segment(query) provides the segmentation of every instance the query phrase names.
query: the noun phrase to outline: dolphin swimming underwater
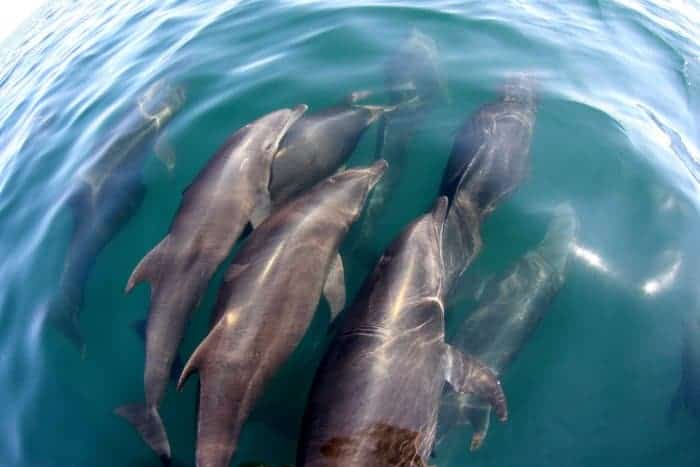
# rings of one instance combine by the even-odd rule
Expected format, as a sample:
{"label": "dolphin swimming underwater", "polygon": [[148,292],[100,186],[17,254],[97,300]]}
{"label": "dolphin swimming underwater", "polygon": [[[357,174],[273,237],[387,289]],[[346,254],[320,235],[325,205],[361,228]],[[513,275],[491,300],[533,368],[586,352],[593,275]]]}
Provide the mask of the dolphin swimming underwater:
{"label": "dolphin swimming underwater", "polygon": [[440,193],[451,199],[443,235],[443,249],[446,272],[447,289],[451,291],[455,283],[480,251],[482,244],[480,229],[481,223],[495,208],[497,204],[513,192],[527,174],[530,162],[529,151],[535,119],[535,97],[533,80],[525,75],[519,75],[506,81],[501,98],[480,108],[465,121],[458,132],[444,173]]}
{"label": "dolphin swimming underwater", "polygon": [[139,262],[128,281],[126,288],[127,293],[139,282],[146,281],[151,284],[151,301],[146,331],[146,358],[144,381],[146,403],[123,406],[115,411],[134,425],[148,445],[167,463],[170,458],[170,446],[157,408],[166,389],[173,362],[182,339],[189,316],[204,292],[211,277],[230,251],[248,221],[255,225],[268,214],[270,203],[268,189],[272,161],[282,139],[292,125],[306,110],[305,104],[292,109],[283,109],[270,113],[236,131],[210,160],[183,194],[183,198],[166,237]]}
{"label": "dolphin swimming underwater", "polygon": [[385,89],[388,95],[390,104],[397,106],[397,110],[381,117],[377,138],[376,157],[387,160],[389,169],[371,196],[363,224],[364,237],[369,239],[380,222],[386,206],[400,181],[407,164],[408,147],[417,130],[421,127],[435,105],[448,98],[446,74],[441,63],[436,43],[431,37],[414,28],[394,54],[390,56],[385,65]]}
{"label": "dolphin swimming underwater", "polygon": [[[453,342],[454,346],[480,360],[500,377],[533,335],[565,281],[572,246],[575,242],[578,227],[576,216],[569,204],[558,206],[544,238],[538,246],[526,254],[502,276],[488,282],[481,294],[480,306],[462,324]],[[445,395],[441,406],[440,429],[443,433],[456,424],[470,423],[474,430],[470,450],[477,450],[485,439],[489,425],[490,409],[485,402],[469,395],[451,393]]]}
{"label": "dolphin swimming underwater", "polygon": [[335,335],[316,374],[307,407],[297,457],[297,467],[338,466],[376,467],[383,466],[425,466],[434,443],[440,399],[446,380],[457,391],[477,395],[491,402],[502,421],[508,417],[505,397],[497,377],[480,362],[448,345],[444,342],[444,275],[442,266],[441,233],[447,208],[447,199],[441,196],[431,212],[421,217],[408,226],[385,252],[372,274],[365,282],[353,305],[340,316]]}
{"label": "dolphin swimming underwater", "polygon": [[343,103],[315,112],[308,112],[291,127],[283,139],[273,161],[269,191],[273,206],[278,208],[294,197],[302,193],[338,170],[352,154],[367,128],[385,113],[394,111],[394,107],[384,106],[361,105],[356,102],[369,93],[358,92],[351,94]]}
{"label": "dolphin swimming underwater", "polygon": [[696,311],[693,315],[689,316],[685,323],[685,332],[683,337],[681,365],[681,381],[669,407],[668,418],[670,423],[678,411],[681,407],[685,407],[694,417],[700,419],[700,315]]}
{"label": "dolphin swimming underwater", "polygon": [[193,372],[199,372],[201,384],[199,400],[196,461],[198,467],[227,467],[235,451],[241,429],[256,402],[264,391],[266,384],[288,358],[301,340],[313,318],[321,293],[325,295],[334,318],[345,304],[344,272],[338,249],[343,238],[360,214],[369,193],[387,167],[383,160],[369,167],[350,169],[331,176],[275,212],[255,229],[228,269],[217,298],[214,325],[208,335],[199,345],[186,365],[178,384],[179,389]]}
{"label": "dolphin swimming underwater", "polygon": [[[83,306],[85,284],[98,255],[111,240],[124,226],[142,204],[146,190],[142,180],[143,167],[150,153],[150,144],[154,138],[162,130],[184,103],[184,89],[159,81],[154,84],[139,98],[137,110],[130,113],[126,117],[82,168],[78,169],[68,201],[74,220],[73,230],[60,280],[59,290],[48,305],[49,317],[69,340],[83,351],[84,343],[79,327],[79,316]],[[174,163],[173,154],[161,150],[159,155],[171,170]],[[161,144],[156,149],[164,149]]]}

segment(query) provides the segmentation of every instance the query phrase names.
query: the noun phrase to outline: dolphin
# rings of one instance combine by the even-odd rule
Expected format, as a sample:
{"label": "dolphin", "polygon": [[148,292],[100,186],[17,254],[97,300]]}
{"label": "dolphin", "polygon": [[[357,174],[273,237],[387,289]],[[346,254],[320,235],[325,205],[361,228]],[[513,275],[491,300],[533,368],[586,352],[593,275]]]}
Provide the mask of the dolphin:
{"label": "dolphin", "polygon": [[305,414],[297,457],[297,466],[359,466],[363,467],[396,466],[426,466],[434,441],[440,399],[446,379],[456,391],[477,395],[491,403],[502,420],[507,420],[506,402],[500,383],[494,374],[479,361],[446,344],[444,338],[444,277],[441,251],[441,232],[447,208],[447,198],[440,197],[432,211],[410,224],[388,248],[363,286],[354,303],[339,319],[335,335],[316,374]]}
{"label": "dolphin", "polygon": [[685,333],[683,341],[681,368],[681,380],[670,406],[668,416],[668,421],[671,422],[681,407],[685,407],[695,418],[700,418],[700,316],[696,313],[688,318],[685,325]]}
{"label": "dolphin", "polygon": [[[84,353],[84,342],[79,327],[79,316],[83,306],[85,284],[98,255],[140,207],[145,196],[145,187],[142,180],[142,173],[145,162],[150,153],[150,144],[159,131],[161,135],[158,142],[162,143],[164,135],[162,130],[184,103],[184,90],[159,80],[139,97],[137,109],[129,113],[90,159],[86,165],[77,171],[67,201],[74,218],[73,230],[57,292],[48,304],[48,316],[69,340]],[[173,153],[165,153],[163,144],[156,144],[156,152],[171,169],[174,162]]]}
{"label": "dolphin", "polygon": [[443,177],[440,192],[451,200],[444,230],[443,249],[447,280],[447,290],[452,290],[456,281],[480,251],[482,246],[480,226],[484,219],[495,209],[496,205],[514,191],[527,174],[529,167],[529,151],[535,119],[535,105],[534,83],[528,75],[520,74],[507,80],[501,97],[495,102],[484,105],[465,121],[458,131]]}
{"label": "dolphin", "polygon": [[398,184],[407,164],[407,150],[411,140],[436,104],[448,99],[446,74],[441,62],[436,44],[432,38],[417,29],[413,28],[396,52],[389,57],[385,65],[385,88],[391,105],[397,106],[397,110],[380,117],[377,139],[376,157],[387,160],[390,167],[382,180],[375,189],[368,204],[366,217],[362,222],[363,238],[371,238],[373,232],[379,223],[385,207]]}
{"label": "dolphin", "polygon": [[307,107],[302,105],[292,109],[282,109],[266,115],[235,132],[200,172],[193,182],[184,192],[182,201],[165,238],[138,263],[126,285],[127,294],[138,282],[146,281],[151,284],[151,302],[146,331],[146,358],[144,378],[146,404],[136,404],[119,407],[115,412],[134,425],[148,445],[167,463],[170,458],[170,446],[158,411],[158,407],[166,388],[171,370],[190,315],[202,296],[211,277],[227,255],[249,220],[255,225],[266,216],[270,206],[268,187],[272,161],[282,139],[293,123],[301,117]]}
{"label": "dolphin", "polygon": [[294,197],[307,190],[339,169],[350,157],[367,128],[383,114],[395,110],[390,106],[361,105],[356,102],[370,93],[359,91],[352,94],[342,103],[326,109],[306,114],[291,127],[282,141],[273,162],[269,189],[273,207],[278,208]]}
{"label": "dolphin", "polygon": [[[565,281],[572,246],[575,241],[577,230],[577,217],[569,204],[558,206],[544,238],[538,246],[526,254],[501,277],[489,281],[481,294],[480,306],[463,322],[453,342],[454,346],[478,359],[490,368],[492,372],[500,377],[534,333]],[[454,424],[470,423],[474,430],[470,450],[476,450],[482,445],[488,430],[491,408],[473,396],[451,393],[446,395],[442,403],[440,418],[440,431],[444,433]]]}
{"label": "dolphin", "polygon": [[336,316],[345,304],[345,291],[342,261],[338,253],[340,243],[352,224],[360,215],[369,192],[386,169],[386,162],[380,160],[370,167],[346,170],[324,180],[274,213],[255,229],[228,269],[219,292],[215,309],[216,323],[187,362],[178,384],[179,389],[193,372],[199,372],[201,382],[198,415],[196,462],[198,467],[227,467],[235,451],[240,431],[266,384],[290,355],[302,338],[313,317],[322,292],[329,303],[332,316]]}

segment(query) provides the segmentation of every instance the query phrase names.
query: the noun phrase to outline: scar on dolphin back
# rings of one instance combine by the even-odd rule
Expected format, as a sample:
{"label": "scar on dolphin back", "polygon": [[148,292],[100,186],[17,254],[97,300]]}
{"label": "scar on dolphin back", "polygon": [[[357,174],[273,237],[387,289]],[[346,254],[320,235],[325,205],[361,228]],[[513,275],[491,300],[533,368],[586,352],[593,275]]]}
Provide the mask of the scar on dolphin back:
{"label": "scar on dolphin back", "polygon": [[330,461],[330,465],[336,466],[347,465],[345,461],[350,460],[363,450],[370,450],[371,456],[369,467],[377,467],[390,465],[400,467],[430,467],[423,460],[419,452],[419,448],[423,443],[425,437],[423,433],[401,428],[385,423],[376,423],[358,433],[347,437],[333,437],[322,445],[320,449],[321,454]]}

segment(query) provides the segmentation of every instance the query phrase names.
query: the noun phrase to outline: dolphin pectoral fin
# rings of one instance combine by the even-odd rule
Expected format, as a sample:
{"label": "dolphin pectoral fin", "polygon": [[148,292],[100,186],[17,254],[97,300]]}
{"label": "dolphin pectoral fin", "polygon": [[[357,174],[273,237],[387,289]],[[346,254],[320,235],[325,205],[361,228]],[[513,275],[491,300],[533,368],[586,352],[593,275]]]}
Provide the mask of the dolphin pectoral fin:
{"label": "dolphin pectoral fin", "polygon": [[489,407],[483,408],[476,407],[468,409],[466,416],[473,429],[473,433],[470,445],[470,451],[476,451],[482,446],[487,434],[490,422],[490,416],[491,408]]}
{"label": "dolphin pectoral fin", "polygon": [[265,190],[264,193],[260,194],[256,202],[255,207],[250,217],[250,222],[254,229],[258,227],[270,214],[272,209],[270,196],[269,191]]}
{"label": "dolphin pectoral fin", "polygon": [[506,399],[497,375],[484,364],[472,356],[466,355],[449,345],[445,343],[445,369],[446,379],[455,391],[462,393],[471,394],[489,403],[495,411],[498,418],[503,422],[507,421],[508,413]]}
{"label": "dolphin pectoral fin", "polygon": [[125,418],[129,423],[135,427],[143,439],[160,458],[164,465],[170,465],[171,453],[169,442],[161,419],[156,407],[148,407],[143,404],[133,404],[121,406],[115,409],[115,414]]}
{"label": "dolphin pectoral fin", "polygon": [[323,293],[325,298],[329,305],[331,314],[331,322],[335,319],[345,306],[346,296],[344,270],[341,254],[337,254],[331,264],[324,286]]}
{"label": "dolphin pectoral fin", "polygon": [[155,142],[154,149],[156,156],[165,166],[169,173],[172,173],[176,164],[176,154],[174,148],[169,139],[167,130],[163,130]]}
{"label": "dolphin pectoral fin", "polygon": [[137,265],[133,271],[126,285],[125,292],[128,294],[135,285],[143,281],[149,281],[152,285],[158,276],[161,263],[161,259],[160,257],[168,239],[167,235],[163,240],[146,255]]}

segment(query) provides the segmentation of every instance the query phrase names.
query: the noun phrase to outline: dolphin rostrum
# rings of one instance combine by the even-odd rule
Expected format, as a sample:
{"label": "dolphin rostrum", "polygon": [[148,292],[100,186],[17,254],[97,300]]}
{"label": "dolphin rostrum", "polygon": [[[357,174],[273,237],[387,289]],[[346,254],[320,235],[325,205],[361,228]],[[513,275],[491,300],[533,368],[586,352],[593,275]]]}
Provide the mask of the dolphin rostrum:
{"label": "dolphin rostrum", "polygon": [[158,407],[166,388],[173,363],[191,312],[201,298],[212,275],[226,257],[245,226],[250,221],[255,225],[266,216],[270,206],[268,188],[272,160],[282,139],[290,127],[306,110],[305,104],[292,109],[282,109],[266,115],[235,132],[200,172],[194,181],[183,193],[183,198],[166,237],[141,260],[134,270],[126,286],[127,293],[139,282],[146,281],[151,284],[151,302],[146,331],[145,404],[124,405],[115,411],[134,425],[149,446],[167,463],[170,458],[170,446],[158,411]]}
{"label": "dolphin rostrum", "polygon": [[323,291],[334,317],[345,304],[344,273],[338,249],[343,238],[360,214],[370,190],[377,183],[387,166],[382,160],[367,168],[350,169],[327,178],[268,217],[251,235],[228,269],[215,306],[216,323],[188,361],[177,385],[180,389],[192,372],[199,372],[201,382],[199,404],[196,461],[198,467],[227,467],[235,450],[241,429],[266,384],[299,343],[312,319]]}
{"label": "dolphin rostrum", "polygon": [[446,379],[456,391],[477,395],[491,403],[502,420],[508,418],[505,397],[496,376],[479,361],[446,344],[444,338],[444,277],[441,251],[441,232],[447,208],[447,199],[441,196],[431,212],[423,216],[407,227],[385,252],[372,274],[366,281],[355,302],[340,318],[335,336],[316,374],[305,416],[297,460],[298,467],[337,466],[341,467],[425,466],[434,441],[440,399]]}

